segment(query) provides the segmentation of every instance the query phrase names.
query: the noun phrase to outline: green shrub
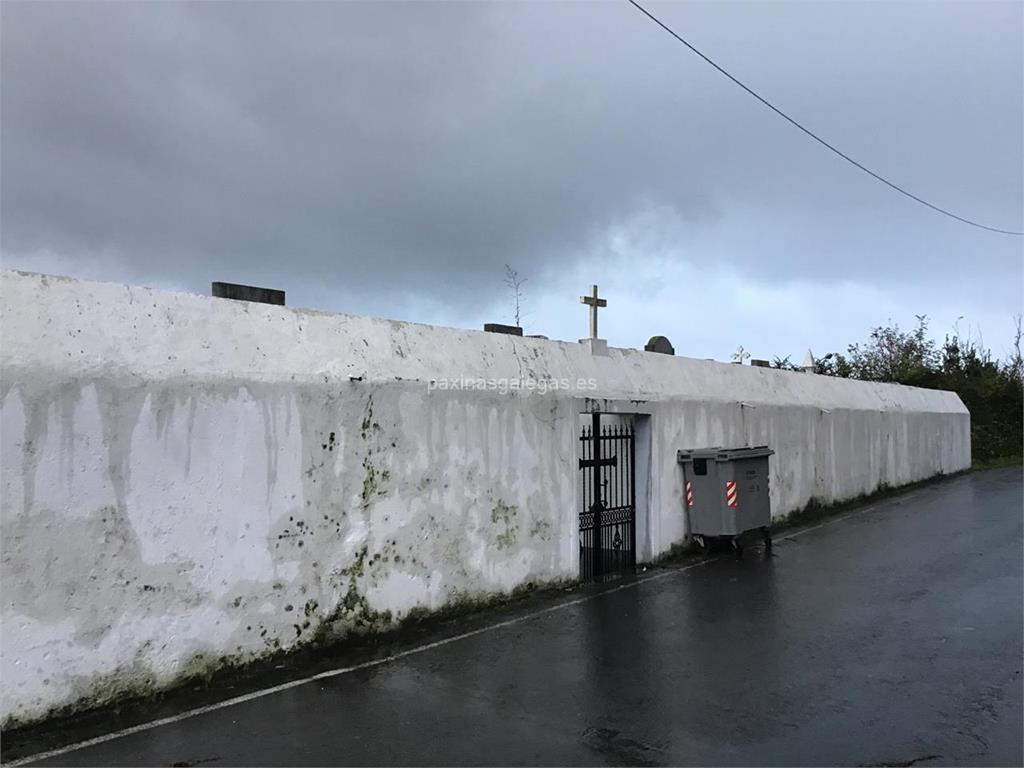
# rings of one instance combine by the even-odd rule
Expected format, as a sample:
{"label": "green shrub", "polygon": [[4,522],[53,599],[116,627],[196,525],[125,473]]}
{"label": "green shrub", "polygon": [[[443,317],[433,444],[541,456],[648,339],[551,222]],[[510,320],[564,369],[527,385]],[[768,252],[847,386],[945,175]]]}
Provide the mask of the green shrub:
{"label": "green shrub", "polygon": [[849,345],[846,354],[830,353],[816,362],[816,372],[820,374],[955,391],[971,413],[972,455],[977,462],[988,463],[1002,459],[1021,456],[1024,439],[1024,361],[1021,354],[1022,329],[1020,316],[1016,317],[1016,331],[1013,349],[1006,360],[998,360],[977,340],[961,336],[957,330],[939,345],[927,336],[928,317],[921,315],[916,329],[904,332],[895,323],[874,328],[867,343]]}

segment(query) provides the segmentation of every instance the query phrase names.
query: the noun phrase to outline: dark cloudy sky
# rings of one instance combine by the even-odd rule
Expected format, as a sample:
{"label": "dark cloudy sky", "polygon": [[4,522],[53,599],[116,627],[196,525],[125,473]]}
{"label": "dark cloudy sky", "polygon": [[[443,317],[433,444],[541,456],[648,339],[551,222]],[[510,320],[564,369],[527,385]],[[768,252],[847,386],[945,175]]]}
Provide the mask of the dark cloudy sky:
{"label": "dark cloudy sky", "polygon": [[[527,277],[528,331],[571,340],[586,334],[586,314],[577,297],[594,281],[609,300],[600,334],[617,346],[641,346],[652,333],[668,334],[680,354],[727,359],[738,344],[760,357],[839,349],[889,318],[910,325],[915,313],[929,313],[939,337],[958,321],[1003,353],[1022,302],[1022,239],[976,230],[920,207],[860,173],[770,113],[623,2],[589,3],[2,3],[2,86],[2,250],[3,266],[207,292],[211,279],[284,287],[292,304],[467,327],[511,320],[502,266],[509,262]],[[993,226],[1021,230],[1024,109],[1022,2],[688,2],[651,4],[650,9],[741,79],[855,157],[925,198]]]}

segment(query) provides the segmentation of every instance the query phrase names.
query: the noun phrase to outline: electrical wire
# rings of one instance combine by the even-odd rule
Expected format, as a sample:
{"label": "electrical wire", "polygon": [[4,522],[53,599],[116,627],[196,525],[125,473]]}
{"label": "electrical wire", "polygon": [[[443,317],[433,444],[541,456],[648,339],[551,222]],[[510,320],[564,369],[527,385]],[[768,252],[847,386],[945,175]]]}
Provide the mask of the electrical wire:
{"label": "electrical wire", "polygon": [[1017,236],[1024,236],[1024,232],[1004,229],[986,225],[959,215],[927,201],[885,178],[862,164],[810,130],[742,82],[698,49],[634,0],[626,0],[633,6],[701,59],[757,100],[804,133],[860,170],[899,193],[939,213],[971,226],[996,233]]}

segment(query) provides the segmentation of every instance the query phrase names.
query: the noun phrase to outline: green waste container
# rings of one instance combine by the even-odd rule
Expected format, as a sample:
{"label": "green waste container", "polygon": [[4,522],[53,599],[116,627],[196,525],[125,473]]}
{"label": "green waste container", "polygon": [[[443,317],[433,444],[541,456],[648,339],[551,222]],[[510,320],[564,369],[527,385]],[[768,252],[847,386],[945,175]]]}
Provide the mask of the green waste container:
{"label": "green waste container", "polygon": [[688,532],[701,550],[708,550],[716,540],[728,540],[738,555],[742,554],[743,542],[753,532],[759,533],[767,548],[771,548],[771,515],[769,491],[768,458],[775,452],[767,446],[730,449],[718,447],[678,451],[677,458],[683,469],[684,479],[684,502],[688,519]]}

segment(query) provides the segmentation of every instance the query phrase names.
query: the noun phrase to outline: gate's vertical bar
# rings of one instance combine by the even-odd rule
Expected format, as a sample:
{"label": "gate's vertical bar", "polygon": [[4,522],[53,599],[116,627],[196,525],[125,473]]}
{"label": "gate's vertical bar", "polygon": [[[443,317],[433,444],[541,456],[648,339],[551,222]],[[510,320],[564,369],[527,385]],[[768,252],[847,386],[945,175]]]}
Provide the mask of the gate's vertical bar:
{"label": "gate's vertical bar", "polygon": [[[589,508],[589,502],[588,474],[585,465],[581,474],[583,489],[582,510],[586,512]],[[589,459],[588,444],[588,437],[587,426],[582,427],[581,442],[581,449],[582,457],[585,463]]]}
{"label": "gate's vertical bar", "polygon": [[[578,545],[579,549],[579,566],[581,578],[588,578],[586,559],[587,555],[586,540],[586,530],[583,524],[583,513],[577,512],[578,519],[579,537]],[[587,475],[585,465],[581,463],[580,473],[581,479],[581,505],[584,513],[587,509]],[[582,462],[587,459],[586,426],[582,426],[580,434],[580,454]]]}
{"label": "gate's vertical bar", "polygon": [[594,462],[593,473],[592,505],[593,513],[594,539],[593,556],[593,577],[600,577],[603,572],[602,564],[601,511],[602,507],[601,488],[601,459],[602,453],[601,448],[600,413],[595,410],[592,414],[592,422],[593,458]]}
{"label": "gate's vertical bar", "polygon": [[630,551],[631,565],[636,566],[636,509],[637,505],[636,492],[635,463],[635,424],[631,424],[628,432],[629,454],[629,500],[631,508],[631,519],[629,528],[630,532]]}
{"label": "gate's vertical bar", "polygon": [[621,520],[620,537],[619,569],[629,565],[629,550],[631,538],[630,526],[625,510],[630,503],[629,496],[628,435],[628,423],[623,423],[620,432],[618,449],[621,464],[620,471],[621,492],[619,516]]}
{"label": "gate's vertical bar", "polygon": [[607,429],[607,425],[602,425],[598,438],[596,458],[597,464],[596,471],[598,475],[598,494],[597,499],[599,510],[595,515],[596,525],[596,539],[598,550],[599,565],[597,571],[598,575],[603,575],[607,570],[606,566],[604,532],[605,517],[602,513],[608,508],[608,483],[607,468],[602,465],[602,459],[606,457],[608,453],[606,443],[604,439]]}
{"label": "gate's vertical bar", "polygon": [[[590,513],[590,523],[586,536],[586,562],[585,567],[588,580],[593,577],[593,544],[594,538],[592,508],[593,504],[592,495],[592,478],[593,468],[588,466],[584,475],[584,481],[586,485],[584,511]],[[583,429],[587,435],[584,448],[586,457],[589,462],[593,457],[593,448],[592,443],[593,435],[588,426]]]}
{"label": "gate's vertical bar", "polygon": [[[620,518],[621,520],[621,477],[624,461],[621,450],[620,427],[616,425],[614,436],[614,444],[617,461],[614,469],[616,480],[616,496],[614,504],[616,508],[616,522],[614,527],[610,532],[612,539],[612,556],[615,561],[616,570],[621,568],[621,551],[622,539]],[[615,547],[615,539],[617,535],[620,541],[620,547]]]}
{"label": "gate's vertical bar", "polygon": [[[613,499],[610,506],[617,507],[620,505],[620,483],[621,461],[617,461],[612,470],[612,474],[614,479],[614,486]],[[612,455],[619,456],[619,440],[618,436],[619,428],[616,424],[612,430],[612,438],[610,442],[612,446]]]}

